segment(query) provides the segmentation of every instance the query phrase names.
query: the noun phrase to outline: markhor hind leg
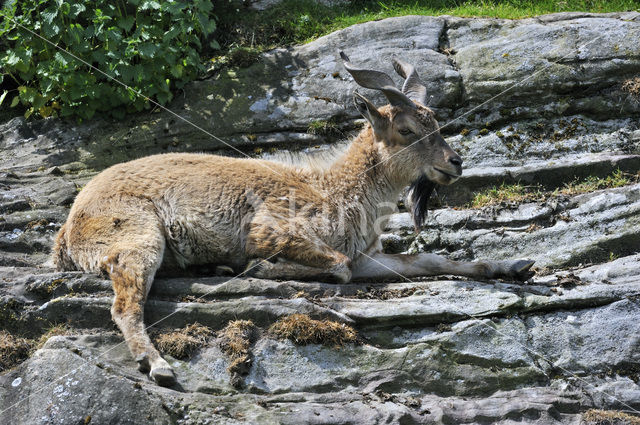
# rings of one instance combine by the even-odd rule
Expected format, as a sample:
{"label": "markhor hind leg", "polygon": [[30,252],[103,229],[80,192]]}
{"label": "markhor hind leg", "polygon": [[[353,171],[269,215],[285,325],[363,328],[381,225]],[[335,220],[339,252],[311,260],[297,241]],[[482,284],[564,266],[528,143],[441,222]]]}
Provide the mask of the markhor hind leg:
{"label": "markhor hind leg", "polygon": [[353,269],[353,279],[389,278],[408,278],[412,277],[450,274],[475,278],[497,278],[510,279],[518,281],[528,281],[535,273],[530,270],[535,262],[527,260],[477,261],[478,262],[453,261],[439,255],[427,253],[422,253],[414,255],[398,254],[389,254],[377,252],[370,255],[361,255],[357,260]]}
{"label": "markhor hind leg", "polygon": [[127,234],[127,243],[121,245],[117,243],[109,249],[109,254],[103,259],[102,267],[109,275],[113,282],[115,297],[111,311],[113,319],[123,333],[126,342],[141,371],[145,373],[149,372],[151,378],[161,386],[170,386],[176,383],[175,375],[171,367],[153,345],[146,331],[144,323],[144,304],[156,271],[162,262],[164,247],[164,237],[157,231],[138,238]]}
{"label": "markhor hind leg", "polygon": [[[277,261],[268,261],[260,258],[252,260],[245,269],[245,275],[268,279],[295,279],[310,280],[314,279],[331,280],[340,283],[348,283],[351,279],[351,259],[322,242],[299,239],[288,246],[279,254],[274,256]],[[270,258],[264,252],[262,258]]]}

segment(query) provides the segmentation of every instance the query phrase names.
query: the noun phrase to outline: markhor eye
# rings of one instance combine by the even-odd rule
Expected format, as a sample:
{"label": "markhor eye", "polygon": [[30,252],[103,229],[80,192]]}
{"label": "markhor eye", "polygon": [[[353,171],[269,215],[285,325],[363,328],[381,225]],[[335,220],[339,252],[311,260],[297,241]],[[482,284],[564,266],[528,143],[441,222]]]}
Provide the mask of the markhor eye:
{"label": "markhor eye", "polygon": [[398,131],[404,136],[407,136],[411,134],[414,134],[412,130],[408,129],[402,129]]}

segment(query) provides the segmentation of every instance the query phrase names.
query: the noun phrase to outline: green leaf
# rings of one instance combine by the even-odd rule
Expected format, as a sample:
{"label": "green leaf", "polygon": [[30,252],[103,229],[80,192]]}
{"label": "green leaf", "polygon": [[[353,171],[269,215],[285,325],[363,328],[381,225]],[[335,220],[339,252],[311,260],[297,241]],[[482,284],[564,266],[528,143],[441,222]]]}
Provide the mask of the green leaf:
{"label": "green leaf", "polygon": [[118,21],[117,25],[121,28],[127,32],[129,32],[133,26],[133,25],[135,21],[135,17],[133,16],[127,16],[125,17],[121,17]]}
{"label": "green leaf", "polygon": [[77,100],[81,99],[84,95],[85,93],[83,87],[79,86],[75,85],[77,86],[72,86],[69,91],[71,101],[72,100]]}
{"label": "green leaf", "polygon": [[67,56],[58,51],[58,52],[55,53],[54,57],[57,62],[64,67],[65,67],[68,65],[69,61],[65,56]]}
{"label": "green leaf", "polygon": [[169,41],[171,40],[179,34],[180,34],[180,31],[179,27],[175,26],[170,29],[164,33],[163,37],[163,41]]}
{"label": "green leaf", "polygon": [[34,109],[38,110],[39,109],[45,105],[47,101],[43,96],[36,91],[36,94],[34,95],[34,99],[32,103]]}
{"label": "green leaf", "polygon": [[154,56],[154,55],[158,49],[158,48],[155,44],[149,43],[145,43],[138,46],[138,50],[141,56],[150,58]]}
{"label": "green leaf", "polygon": [[54,87],[54,81],[49,78],[45,77],[40,81],[40,86],[42,93],[46,95],[47,94],[51,92]]}
{"label": "green leaf", "polygon": [[84,31],[84,37],[89,38],[91,38],[95,36],[95,27],[94,25],[90,25],[86,27]]}
{"label": "green leaf", "polygon": [[71,7],[69,3],[67,2],[63,2],[60,6],[60,11],[62,14],[67,15],[70,13]]}
{"label": "green leaf", "polygon": [[18,95],[14,97],[10,105],[12,108],[17,106],[20,100],[19,97],[19,95]]}
{"label": "green leaf", "polygon": [[115,43],[117,46],[121,42],[123,38],[122,33],[115,27],[111,27],[113,28],[108,29],[105,34],[106,38],[109,42],[110,43]]}
{"label": "green leaf", "polygon": [[181,78],[183,74],[184,67],[180,64],[176,64],[171,67],[171,73],[174,77],[179,78]]}
{"label": "green leaf", "polygon": [[157,10],[161,8],[161,7],[160,3],[150,0],[152,1],[145,1],[140,5],[139,10]]}
{"label": "green leaf", "polygon": [[185,3],[175,1],[173,2],[166,2],[162,4],[163,9],[172,15],[177,15],[181,13],[187,6]]}
{"label": "green leaf", "polygon": [[38,113],[44,118],[51,117],[49,116],[55,115],[55,109],[50,106],[44,106],[38,109]]}
{"label": "green leaf", "polygon": [[135,76],[135,70],[133,66],[127,65],[123,65],[125,66],[119,66],[118,69],[122,78],[123,82],[127,84],[134,82]]}
{"label": "green leaf", "polygon": [[[216,30],[217,26],[215,20],[212,19],[211,18],[205,26],[205,32],[204,30],[205,35],[207,35],[211,34]],[[214,40],[213,40],[214,42],[216,41]]]}
{"label": "green leaf", "polygon": [[2,104],[5,98],[8,93],[9,92],[5,90],[2,94],[1,96],[0,94],[0,105]]}
{"label": "green leaf", "polygon": [[47,9],[41,13],[41,15],[45,23],[52,24],[54,20],[58,14],[58,10],[56,9]]}
{"label": "green leaf", "polygon": [[42,26],[43,32],[45,37],[50,38],[52,38],[60,33],[60,26],[56,23],[52,23],[50,24],[46,24]]}
{"label": "green leaf", "polygon": [[5,65],[10,66],[15,66],[20,60],[20,59],[17,54],[13,51],[9,50],[3,59],[2,59]]}
{"label": "green leaf", "polygon": [[19,86],[19,94],[20,100],[27,104],[32,104],[35,99],[37,92],[34,88],[30,87],[21,86],[20,88]]}
{"label": "green leaf", "polygon": [[70,14],[71,17],[76,18],[83,12],[86,11],[86,6],[82,3],[75,3],[71,5]]}
{"label": "green leaf", "polygon": [[143,66],[139,64],[136,64],[134,68],[134,80],[135,82],[139,82],[144,80],[146,75],[145,70]]}
{"label": "green leaf", "polygon": [[213,7],[213,6],[211,1],[203,0],[199,0],[195,2],[197,9],[207,13],[211,11]]}

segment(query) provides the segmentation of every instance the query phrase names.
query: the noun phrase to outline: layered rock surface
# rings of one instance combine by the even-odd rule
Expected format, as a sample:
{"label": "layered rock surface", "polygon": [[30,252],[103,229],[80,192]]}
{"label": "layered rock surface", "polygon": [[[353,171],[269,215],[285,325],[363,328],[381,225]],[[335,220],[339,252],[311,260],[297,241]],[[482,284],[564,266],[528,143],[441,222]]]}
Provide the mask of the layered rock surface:
{"label": "layered rock surface", "polygon": [[[214,340],[187,360],[170,359],[179,376],[179,388],[158,388],[139,372],[110,319],[111,287],[102,277],[73,272],[55,272],[46,264],[53,239],[78,191],[96,172],[116,162],[165,151],[204,151],[237,154],[230,147],[167,112],[152,112],[117,123],[97,120],[81,125],[53,119],[30,122],[15,117],[0,124],[0,326],[19,335],[36,336],[55,323],[69,323],[75,335],[53,337],[28,360],[0,376],[0,417],[11,423],[121,423],[578,423],[587,408],[640,411],[639,365],[640,305],[640,184],[516,205],[504,204],[477,210],[464,207],[476,191],[503,183],[539,184],[551,190],[580,177],[608,175],[616,169],[635,174],[640,168],[639,99],[622,89],[623,82],[640,74],[640,19],[636,13],[602,15],[559,14],[517,21],[408,16],[353,26],[303,46],[267,52],[248,69],[226,69],[207,79],[190,84],[169,108],[235,148],[251,153],[257,148],[311,149],[355,134],[360,123],[350,100],[355,86],[338,59],[338,50],[345,50],[354,62],[393,73],[390,60],[394,54],[418,66],[448,141],[465,159],[464,179],[438,194],[445,206],[431,213],[424,231],[416,235],[407,213],[394,215],[383,238],[386,248],[395,252],[435,251],[454,259],[527,257],[536,260],[540,275],[527,285],[446,277],[391,283],[369,282],[345,285],[204,277],[158,278],[146,309],[146,323],[177,328],[196,321],[217,330],[233,319],[252,319],[262,330],[282,316],[298,312],[351,324],[359,331],[363,343],[338,348],[278,341],[263,332],[252,347],[254,361],[241,390],[231,387],[227,358]],[[307,131],[312,121],[328,121],[333,131],[319,135]],[[380,104],[384,101],[377,93],[365,93]]]}

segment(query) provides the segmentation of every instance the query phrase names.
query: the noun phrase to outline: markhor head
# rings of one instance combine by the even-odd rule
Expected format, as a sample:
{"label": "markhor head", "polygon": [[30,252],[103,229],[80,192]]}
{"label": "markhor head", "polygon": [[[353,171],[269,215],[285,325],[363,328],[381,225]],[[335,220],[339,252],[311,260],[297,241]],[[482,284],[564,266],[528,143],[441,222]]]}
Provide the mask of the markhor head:
{"label": "markhor head", "polygon": [[389,101],[389,105],[378,108],[364,96],[358,92],[354,93],[354,101],[357,108],[371,126],[376,140],[381,146],[385,157],[402,166],[410,185],[409,196],[410,207],[416,228],[420,229],[425,221],[429,197],[438,185],[450,185],[462,175],[462,159],[446,142],[440,133],[438,124],[432,110],[426,106],[427,91],[413,66],[396,58],[393,59],[394,70],[405,80],[401,90],[397,89],[390,76],[381,71],[360,68],[352,64],[347,56],[340,52],[345,68],[360,86],[381,91]]}

